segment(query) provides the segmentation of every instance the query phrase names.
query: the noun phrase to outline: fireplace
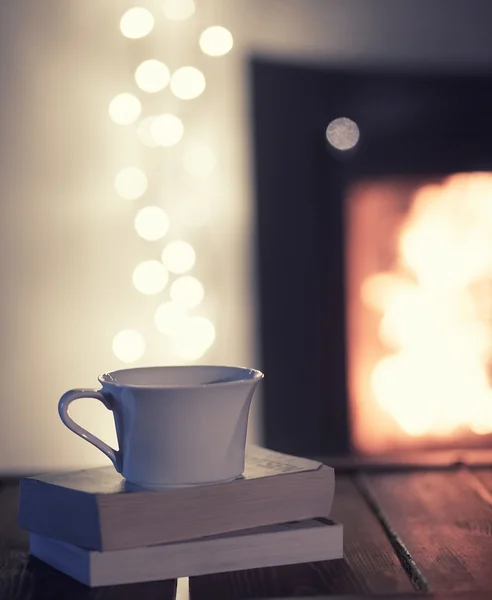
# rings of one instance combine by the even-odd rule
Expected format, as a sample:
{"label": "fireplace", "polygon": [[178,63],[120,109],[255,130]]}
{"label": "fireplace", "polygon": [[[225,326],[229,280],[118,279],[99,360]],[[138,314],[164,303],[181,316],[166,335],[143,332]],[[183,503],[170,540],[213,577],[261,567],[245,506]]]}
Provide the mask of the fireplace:
{"label": "fireplace", "polygon": [[256,58],[251,66],[257,229],[256,269],[259,289],[260,343],[264,373],[264,426],[266,446],[282,451],[310,455],[350,453],[379,454],[411,449],[483,447],[492,443],[492,187],[492,79],[486,74],[302,67]]}

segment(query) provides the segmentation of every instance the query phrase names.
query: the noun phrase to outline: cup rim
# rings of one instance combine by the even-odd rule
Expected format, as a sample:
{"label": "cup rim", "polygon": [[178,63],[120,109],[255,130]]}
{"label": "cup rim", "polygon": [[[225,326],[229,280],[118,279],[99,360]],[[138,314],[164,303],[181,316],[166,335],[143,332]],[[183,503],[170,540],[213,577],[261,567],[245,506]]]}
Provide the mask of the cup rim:
{"label": "cup rim", "polygon": [[[175,366],[146,366],[118,369],[108,372],[103,373],[97,378],[102,385],[108,385],[122,388],[169,389],[191,389],[229,386],[249,382],[259,382],[265,375],[257,369],[240,366],[228,365],[177,365]],[[175,384],[156,384],[134,383],[124,383],[116,379],[117,374],[125,372],[149,370],[172,370],[213,370],[222,369],[225,377],[232,372],[244,372],[244,376],[233,379],[223,379],[196,384],[191,383]]]}

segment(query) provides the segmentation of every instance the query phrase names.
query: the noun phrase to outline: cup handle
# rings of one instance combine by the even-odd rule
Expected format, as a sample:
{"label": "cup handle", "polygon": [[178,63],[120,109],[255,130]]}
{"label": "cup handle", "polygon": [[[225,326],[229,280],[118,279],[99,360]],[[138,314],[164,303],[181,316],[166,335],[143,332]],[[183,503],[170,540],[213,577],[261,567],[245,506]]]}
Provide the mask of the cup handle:
{"label": "cup handle", "polygon": [[116,450],[111,447],[100,439],[76,423],[69,415],[69,405],[75,400],[81,398],[94,398],[102,402],[107,409],[113,411],[111,397],[103,394],[100,390],[92,389],[75,389],[65,392],[58,403],[58,412],[63,423],[76,434],[93,445],[105,454],[112,462],[117,472],[120,473],[122,468],[122,457],[121,450]]}

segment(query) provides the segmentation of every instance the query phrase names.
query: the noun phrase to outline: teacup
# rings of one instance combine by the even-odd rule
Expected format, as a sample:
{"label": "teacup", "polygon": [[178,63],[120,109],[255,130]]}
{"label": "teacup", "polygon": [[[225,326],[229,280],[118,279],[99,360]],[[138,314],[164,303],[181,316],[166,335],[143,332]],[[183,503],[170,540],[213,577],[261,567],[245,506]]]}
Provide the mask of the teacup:
{"label": "teacup", "polygon": [[[135,486],[152,489],[230,481],[240,476],[244,470],[246,438],[250,406],[256,387],[264,376],[260,371],[248,368],[225,366],[179,366],[175,367],[148,367],[125,369],[103,374],[99,378],[101,389],[74,389],[66,392],[59,401],[59,413],[64,425],[107,455],[116,469],[127,481]],[[69,406],[72,401],[83,397],[97,398],[114,414],[119,450],[115,450],[75,422],[69,415]]]}

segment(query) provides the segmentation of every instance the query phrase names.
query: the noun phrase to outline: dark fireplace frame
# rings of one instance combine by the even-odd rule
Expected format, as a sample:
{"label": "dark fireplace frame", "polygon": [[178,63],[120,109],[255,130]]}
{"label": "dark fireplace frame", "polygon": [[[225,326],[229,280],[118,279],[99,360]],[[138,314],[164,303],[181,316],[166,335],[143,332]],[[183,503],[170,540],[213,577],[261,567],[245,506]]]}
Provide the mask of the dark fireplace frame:
{"label": "dark fireplace frame", "polygon": [[[255,270],[258,292],[261,365],[265,373],[263,420],[266,446],[280,451],[309,456],[345,454],[352,452],[348,406],[345,322],[344,249],[344,189],[361,178],[392,175],[413,176],[438,176],[460,171],[492,170],[492,73],[453,73],[434,70],[332,67],[317,67],[284,63],[264,57],[253,57],[250,62],[251,116],[253,135],[257,236]],[[325,137],[326,126],[336,117],[349,117],[359,125],[361,136],[355,149],[343,152],[331,148]]]}

